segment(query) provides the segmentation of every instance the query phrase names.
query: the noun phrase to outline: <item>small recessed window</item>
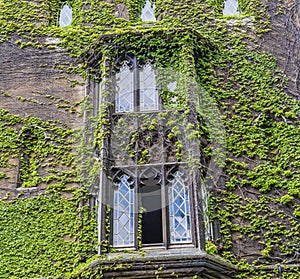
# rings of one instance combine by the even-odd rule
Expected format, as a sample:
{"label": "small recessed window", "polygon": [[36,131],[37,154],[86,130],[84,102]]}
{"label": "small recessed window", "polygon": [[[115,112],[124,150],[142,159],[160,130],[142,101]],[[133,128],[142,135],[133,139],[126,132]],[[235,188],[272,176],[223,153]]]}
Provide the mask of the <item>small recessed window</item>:
{"label": "small recessed window", "polygon": [[155,12],[155,3],[151,4],[149,0],[147,0],[145,5],[142,10],[141,17],[142,21],[156,21]]}
{"label": "small recessed window", "polygon": [[236,15],[240,14],[240,12],[238,8],[238,0],[226,0],[224,5],[223,14],[224,15],[226,16],[231,15]]}
{"label": "small recessed window", "polygon": [[72,9],[68,4],[64,4],[60,12],[59,22],[59,26],[61,27],[65,27],[71,25],[72,21]]}

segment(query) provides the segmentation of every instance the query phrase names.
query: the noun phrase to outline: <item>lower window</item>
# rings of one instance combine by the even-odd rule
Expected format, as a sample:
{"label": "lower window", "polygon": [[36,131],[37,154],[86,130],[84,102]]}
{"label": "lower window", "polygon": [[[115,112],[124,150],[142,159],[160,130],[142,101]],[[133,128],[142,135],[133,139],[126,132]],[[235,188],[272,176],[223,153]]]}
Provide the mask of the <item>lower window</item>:
{"label": "lower window", "polygon": [[113,169],[113,177],[114,187],[112,193],[112,242],[113,246],[118,248],[125,247],[138,247],[139,243],[145,246],[164,246],[188,243],[192,243],[190,199],[189,186],[189,178],[186,173],[186,169],[182,167],[166,165],[158,167],[137,167],[125,170],[117,169]]}

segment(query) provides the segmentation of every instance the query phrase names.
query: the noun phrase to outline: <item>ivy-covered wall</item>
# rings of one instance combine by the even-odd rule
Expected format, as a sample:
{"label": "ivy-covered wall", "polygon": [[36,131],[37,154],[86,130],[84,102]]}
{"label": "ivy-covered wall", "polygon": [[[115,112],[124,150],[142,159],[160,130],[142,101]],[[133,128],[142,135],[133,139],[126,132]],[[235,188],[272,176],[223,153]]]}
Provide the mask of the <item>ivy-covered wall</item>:
{"label": "ivy-covered wall", "polygon": [[[77,272],[88,265],[97,250],[97,228],[94,211],[90,210],[88,189],[101,166],[92,157],[87,141],[92,139],[85,130],[83,111],[90,108],[84,97],[87,77],[87,54],[100,55],[111,53],[116,44],[141,57],[150,57],[164,65],[174,67],[179,71],[195,73],[201,86],[217,103],[226,132],[226,157],[222,178],[216,184],[210,200],[210,218],[220,223],[220,238],[208,243],[208,251],[219,255],[242,268],[239,278],[299,278],[299,221],[300,217],[299,190],[300,131],[299,126],[299,82],[298,73],[299,47],[296,43],[300,33],[297,13],[299,5],[296,1],[239,0],[242,13],[237,16],[222,17],[223,0],[181,1],[155,0],[157,22],[144,23],[138,19],[145,1],[141,0],[124,1],[80,0],[67,1],[73,10],[73,25],[64,28],[58,27],[57,20],[64,1],[52,0],[42,1],[0,0],[0,127],[0,196],[0,229],[1,233],[0,250],[0,278],[76,277]],[[101,64],[98,69],[106,73],[105,64]],[[95,126],[101,126],[98,121],[106,121],[102,114]],[[204,151],[209,155],[214,151],[208,148]],[[103,135],[96,133],[96,141]]]}

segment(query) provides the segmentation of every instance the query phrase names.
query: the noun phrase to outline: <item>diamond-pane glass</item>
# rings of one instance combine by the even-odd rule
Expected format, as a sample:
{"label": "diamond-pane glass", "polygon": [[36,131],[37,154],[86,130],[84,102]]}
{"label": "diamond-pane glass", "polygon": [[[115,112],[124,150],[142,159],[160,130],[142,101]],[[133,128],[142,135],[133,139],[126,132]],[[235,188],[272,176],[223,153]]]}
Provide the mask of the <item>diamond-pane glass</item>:
{"label": "diamond-pane glass", "polygon": [[114,192],[114,204],[113,211],[114,209],[113,220],[113,244],[115,247],[134,246],[134,189],[130,187],[130,177],[124,174],[119,178],[120,181],[117,186],[117,188]]}
{"label": "diamond-pane glass", "polygon": [[133,73],[132,71],[126,63],[124,63],[120,69],[120,70],[116,75],[116,82],[117,86],[116,95],[116,102],[115,107],[116,105],[115,111],[118,112],[126,112],[133,111],[134,107],[134,91],[133,86],[134,82],[133,77]]}
{"label": "diamond-pane glass", "polygon": [[59,24],[62,28],[63,27],[71,25],[72,21],[72,9],[69,5],[65,4],[62,8],[60,14],[59,20]]}
{"label": "diamond-pane glass", "polygon": [[149,0],[147,0],[145,5],[143,9],[142,10],[141,17],[142,21],[156,21],[155,13],[154,12],[155,8],[154,3],[152,6]]}
{"label": "diamond-pane glass", "polygon": [[226,0],[224,5],[223,14],[224,15],[235,15],[239,14],[238,5],[238,0]]}
{"label": "diamond-pane glass", "polygon": [[176,243],[191,242],[191,236],[190,213],[190,209],[188,189],[187,184],[184,178],[184,174],[178,171],[174,175],[172,180],[169,181],[170,185],[168,189],[169,199],[169,209],[170,231],[170,243]]}
{"label": "diamond-pane glass", "polygon": [[140,111],[158,110],[158,92],[156,88],[155,72],[151,64],[147,62],[147,64],[143,66],[143,68],[139,70],[140,78]]}

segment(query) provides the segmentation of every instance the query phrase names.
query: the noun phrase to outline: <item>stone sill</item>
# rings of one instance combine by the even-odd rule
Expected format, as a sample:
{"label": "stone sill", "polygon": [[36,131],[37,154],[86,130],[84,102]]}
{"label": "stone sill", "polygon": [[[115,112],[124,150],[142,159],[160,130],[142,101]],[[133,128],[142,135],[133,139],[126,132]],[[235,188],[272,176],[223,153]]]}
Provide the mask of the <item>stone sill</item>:
{"label": "stone sill", "polygon": [[221,279],[226,279],[233,278],[233,275],[237,272],[237,268],[233,265],[225,261],[221,258],[217,256],[212,256],[195,248],[186,248],[184,249],[154,250],[147,250],[140,254],[136,252],[128,253],[123,253],[121,252],[108,254],[106,259],[93,262],[89,267],[94,270],[101,268],[103,273],[103,278],[114,278],[118,279],[125,278],[180,278],[193,278],[196,274],[198,278]]}

